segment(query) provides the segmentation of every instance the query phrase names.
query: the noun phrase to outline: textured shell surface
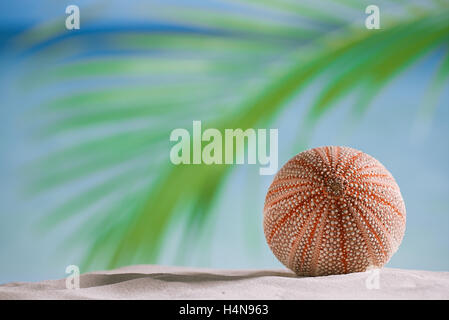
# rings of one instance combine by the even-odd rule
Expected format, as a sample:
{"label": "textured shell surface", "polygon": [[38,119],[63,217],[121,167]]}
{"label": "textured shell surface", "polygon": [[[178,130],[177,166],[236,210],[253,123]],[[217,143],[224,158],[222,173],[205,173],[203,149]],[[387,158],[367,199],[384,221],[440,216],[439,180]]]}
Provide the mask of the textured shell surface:
{"label": "textured shell surface", "polygon": [[298,275],[307,276],[315,276],[361,272],[374,268],[379,268],[386,264],[399,247],[405,232],[406,212],[405,205],[399,188],[390,172],[377,160],[368,154],[352,148],[340,146],[326,146],[303,151],[291,159],[279,170],[270,186],[265,200],[263,224],[266,239],[270,248],[279,261]]}

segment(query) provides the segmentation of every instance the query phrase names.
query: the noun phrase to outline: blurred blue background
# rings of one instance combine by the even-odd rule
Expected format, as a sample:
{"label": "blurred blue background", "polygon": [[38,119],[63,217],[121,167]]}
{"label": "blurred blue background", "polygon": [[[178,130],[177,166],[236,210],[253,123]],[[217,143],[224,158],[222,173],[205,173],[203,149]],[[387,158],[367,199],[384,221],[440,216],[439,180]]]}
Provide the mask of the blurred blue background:
{"label": "blurred blue background", "polygon": [[[266,245],[262,228],[262,212],[265,194],[273,177],[258,175],[259,165],[235,165],[221,178],[213,197],[203,194],[173,198],[176,206],[165,213],[171,217],[162,228],[149,222],[146,232],[157,235],[147,241],[132,240],[133,226],[127,219],[139,210],[147,196],[172,167],[168,160],[170,130],[178,127],[190,129],[193,119],[221,123],[221,119],[238,119],[251,105],[251,101],[294,65],[303,64],[349,39],[372,36],[364,28],[366,2],[334,1],[302,2],[297,14],[287,7],[272,7],[269,2],[235,1],[75,1],[3,1],[0,5],[0,97],[0,282],[38,280],[64,277],[65,266],[72,264],[84,266],[81,271],[110,268],[133,263],[175,264],[219,268],[282,268]],[[449,84],[447,76],[437,83],[435,76],[448,62],[447,26],[446,37],[441,43],[435,43],[393,75],[380,81],[381,87],[369,82],[365,87],[378,89],[370,100],[363,112],[356,111],[360,96],[356,89],[348,89],[316,118],[310,117],[310,110],[332,79],[346,79],[344,70],[351,70],[351,59],[320,67],[320,74],[299,92],[291,95],[263,122],[254,121],[262,127],[279,128],[279,167],[307,146],[346,145],[362,150],[380,160],[397,180],[407,207],[407,229],[402,245],[387,266],[406,269],[449,270]],[[443,2],[443,10],[418,1],[401,5],[380,1],[381,12],[387,12],[383,29],[417,19],[447,12],[447,2]],[[155,133],[159,139],[140,142],[138,135],[98,148],[67,151],[70,147],[128,130]],[[76,3],[81,9],[81,30],[65,30],[65,7]],[[112,187],[111,179],[120,175],[114,186],[91,199],[82,192],[100,183]],[[117,243],[126,243],[128,249],[135,245],[139,254],[112,259]],[[58,220],[58,206],[72,212],[69,216],[41,227],[42,219]],[[211,203],[203,210],[189,209],[196,196]],[[81,95],[94,92],[120,93],[112,98]],[[158,112],[147,112],[144,106],[127,112],[129,104],[139,106],[143,101]],[[107,160],[124,154],[131,155],[106,167]],[[388,52],[389,45],[380,37],[373,39]],[[110,225],[111,230],[95,248],[95,242]],[[189,178],[178,182],[178,188],[189,189]],[[373,74],[360,72],[360,85]],[[110,210],[126,206],[118,214]],[[94,155],[99,162],[88,162]],[[419,32],[426,35],[427,25]],[[291,5],[295,1],[280,1]]]}

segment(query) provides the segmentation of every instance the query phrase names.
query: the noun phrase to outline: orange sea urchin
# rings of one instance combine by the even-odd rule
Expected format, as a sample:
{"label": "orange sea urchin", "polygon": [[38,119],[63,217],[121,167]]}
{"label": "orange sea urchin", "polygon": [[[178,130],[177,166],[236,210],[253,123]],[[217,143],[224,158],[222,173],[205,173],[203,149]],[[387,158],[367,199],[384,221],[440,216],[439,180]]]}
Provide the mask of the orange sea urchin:
{"label": "orange sea urchin", "polygon": [[275,255],[283,264],[299,275],[315,276],[320,275],[341,274],[366,271],[368,267],[382,267],[391,257],[398,248],[404,235],[406,218],[405,206],[398,186],[393,177],[381,163],[372,157],[360,151],[347,147],[332,146],[317,148],[301,152],[286,163],[276,175],[267,193],[264,209],[264,231],[268,244]]}

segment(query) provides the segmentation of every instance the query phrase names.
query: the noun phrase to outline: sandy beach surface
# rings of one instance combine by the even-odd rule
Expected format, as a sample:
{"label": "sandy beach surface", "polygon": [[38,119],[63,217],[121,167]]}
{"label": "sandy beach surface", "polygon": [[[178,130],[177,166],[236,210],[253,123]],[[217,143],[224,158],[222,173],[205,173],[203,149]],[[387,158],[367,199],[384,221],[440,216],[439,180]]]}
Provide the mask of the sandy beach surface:
{"label": "sandy beach surface", "polygon": [[0,285],[0,299],[449,299],[449,272],[435,272],[386,268],[377,271],[320,277],[298,277],[288,270],[225,270],[149,265],[136,265],[109,271],[100,271],[81,274],[79,289],[66,289],[66,279],[37,282],[14,282]]}

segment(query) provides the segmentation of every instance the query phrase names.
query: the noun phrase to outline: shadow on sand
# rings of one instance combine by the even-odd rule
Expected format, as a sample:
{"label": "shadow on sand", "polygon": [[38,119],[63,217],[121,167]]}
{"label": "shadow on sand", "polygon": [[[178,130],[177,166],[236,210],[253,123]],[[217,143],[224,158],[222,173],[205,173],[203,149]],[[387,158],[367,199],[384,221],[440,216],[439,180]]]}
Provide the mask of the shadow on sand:
{"label": "shadow on sand", "polygon": [[80,283],[80,288],[86,288],[107,285],[115,284],[137,279],[151,279],[159,281],[170,282],[192,283],[207,282],[212,282],[235,281],[254,278],[267,277],[298,278],[294,273],[286,271],[249,271],[246,273],[235,275],[227,275],[204,272],[169,273],[152,273],[148,274],[144,273],[101,274],[86,274],[81,276]]}

